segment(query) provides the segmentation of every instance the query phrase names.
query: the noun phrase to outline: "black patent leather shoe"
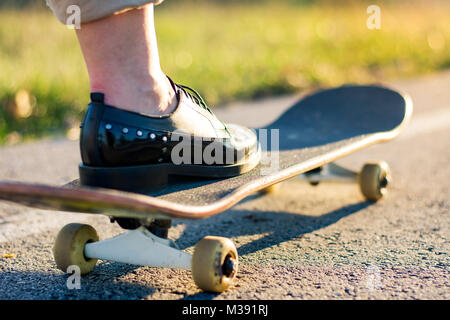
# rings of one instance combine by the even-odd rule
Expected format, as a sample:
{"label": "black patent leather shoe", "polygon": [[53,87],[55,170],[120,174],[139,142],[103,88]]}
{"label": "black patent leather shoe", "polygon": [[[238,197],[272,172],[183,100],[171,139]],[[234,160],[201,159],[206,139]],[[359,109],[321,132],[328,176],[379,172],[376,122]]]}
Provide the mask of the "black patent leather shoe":
{"label": "black patent leather shoe", "polygon": [[250,129],[237,125],[226,125],[217,119],[197,92],[187,87],[171,82],[177,97],[178,105],[172,113],[160,116],[155,116],[125,111],[104,103],[104,95],[100,93],[91,93],[91,100],[81,127],[80,145],[82,161],[79,168],[81,184],[85,185],[139,192],[144,192],[167,184],[169,176],[193,176],[211,178],[231,177],[247,172],[259,164],[260,152],[255,133]]}

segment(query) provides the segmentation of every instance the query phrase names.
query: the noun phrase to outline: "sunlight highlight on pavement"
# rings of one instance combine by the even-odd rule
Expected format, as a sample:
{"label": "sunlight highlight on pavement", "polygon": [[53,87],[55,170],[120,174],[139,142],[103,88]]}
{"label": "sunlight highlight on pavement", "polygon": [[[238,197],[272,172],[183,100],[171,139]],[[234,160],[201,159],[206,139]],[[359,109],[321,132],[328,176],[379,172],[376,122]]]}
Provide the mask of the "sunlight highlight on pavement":
{"label": "sunlight highlight on pavement", "polygon": [[414,117],[414,113],[410,122],[407,126],[404,132],[400,134],[398,140],[403,140],[413,138],[419,135],[434,132],[450,127],[450,107],[445,108],[439,108],[439,109],[420,114]]}

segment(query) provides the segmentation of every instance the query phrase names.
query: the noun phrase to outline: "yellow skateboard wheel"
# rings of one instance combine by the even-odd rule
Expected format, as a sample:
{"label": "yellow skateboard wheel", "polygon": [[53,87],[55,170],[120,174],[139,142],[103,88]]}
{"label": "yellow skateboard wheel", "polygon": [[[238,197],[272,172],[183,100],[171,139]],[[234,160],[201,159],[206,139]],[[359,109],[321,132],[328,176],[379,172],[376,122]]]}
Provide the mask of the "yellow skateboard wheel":
{"label": "yellow skateboard wheel", "polygon": [[58,234],[55,241],[53,249],[54,258],[58,268],[64,272],[67,272],[67,268],[72,265],[78,266],[82,275],[90,272],[95,266],[98,260],[96,259],[85,258],[84,251],[85,245],[90,242],[95,242],[99,240],[98,234],[92,226],[84,224],[72,223],[63,227]]}
{"label": "yellow skateboard wheel", "polygon": [[376,201],[383,197],[387,192],[387,186],[391,180],[389,167],[387,163],[383,161],[379,162],[367,163],[363,166],[359,175],[359,183],[360,189],[365,198],[369,201]]}
{"label": "yellow skateboard wheel", "polygon": [[199,241],[195,247],[192,259],[192,273],[194,281],[199,288],[205,291],[214,292],[222,292],[228,289],[232,283],[236,275],[238,268],[238,256],[236,248],[233,242],[229,239],[221,237],[212,236],[208,236]]}

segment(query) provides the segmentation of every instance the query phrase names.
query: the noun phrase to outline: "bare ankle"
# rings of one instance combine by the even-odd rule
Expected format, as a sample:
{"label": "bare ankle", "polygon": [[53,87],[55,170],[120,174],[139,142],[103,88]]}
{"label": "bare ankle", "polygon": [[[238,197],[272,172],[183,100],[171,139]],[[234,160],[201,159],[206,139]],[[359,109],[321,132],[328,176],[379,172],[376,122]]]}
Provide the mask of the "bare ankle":
{"label": "bare ankle", "polygon": [[132,10],[83,25],[81,29],[76,32],[85,58],[91,82],[91,92],[104,92],[106,103],[125,110],[154,115],[167,114],[174,110],[177,104],[175,93],[167,78],[161,70],[160,65],[153,16],[153,5],[150,4],[139,9]]}
{"label": "bare ankle", "polygon": [[170,113],[176,108],[178,101],[174,90],[166,77],[163,75],[158,78],[149,78],[145,80],[141,79],[135,79],[131,77],[118,81],[111,82],[109,78],[102,81],[96,81],[91,83],[91,92],[101,92],[105,94],[105,103],[124,110],[151,115],[162,115]]}

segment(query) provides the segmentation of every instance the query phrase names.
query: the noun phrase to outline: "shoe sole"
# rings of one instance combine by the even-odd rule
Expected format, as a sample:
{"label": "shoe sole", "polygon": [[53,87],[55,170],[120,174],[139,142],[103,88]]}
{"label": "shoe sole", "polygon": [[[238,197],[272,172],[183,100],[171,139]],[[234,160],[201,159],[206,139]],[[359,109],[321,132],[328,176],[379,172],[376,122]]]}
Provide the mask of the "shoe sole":
{"label": "shoe sole", "polygon": [[176,165],[172,163],[151,164],[147,165],[118,167],[97,167],[87,166],[83,164],[79,165],[80,184],[84,186],[107,188],[140,193],[147,193],[160,189],[169,184],[169,176],[184,176],[214,179],[234,177],[248,172],[253,169],[259,164],[261,157],[261,152],[258,147],[258,151],[249,156],[248,158],[238,163],[230,165],[208,165],[182,164]]}

